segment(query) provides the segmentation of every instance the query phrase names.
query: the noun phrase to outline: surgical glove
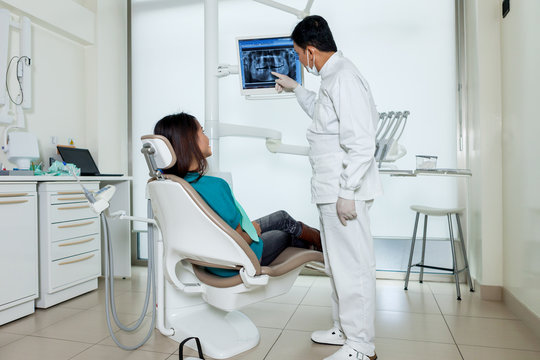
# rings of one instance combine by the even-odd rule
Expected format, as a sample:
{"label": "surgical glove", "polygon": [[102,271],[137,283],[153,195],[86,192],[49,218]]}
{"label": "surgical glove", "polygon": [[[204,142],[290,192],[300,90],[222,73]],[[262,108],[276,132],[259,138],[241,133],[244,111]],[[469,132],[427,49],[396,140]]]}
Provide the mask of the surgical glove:
{"label": "surgical glove", "polygon": [[283,91],[287,92],[291,92],[300,84],[293,79],[285,75],[275,72],[271,72],[271,74],[277,77],[276,82],[275,88],[278,93],[280,93]]}
{"label": "surgical glove", "polygon": [[355,200],[344,199],[339,197],[336,204],[337,214],[339,219],[343,226],[347,225],[346,221],[356,219],[357,215],[355,207]]}

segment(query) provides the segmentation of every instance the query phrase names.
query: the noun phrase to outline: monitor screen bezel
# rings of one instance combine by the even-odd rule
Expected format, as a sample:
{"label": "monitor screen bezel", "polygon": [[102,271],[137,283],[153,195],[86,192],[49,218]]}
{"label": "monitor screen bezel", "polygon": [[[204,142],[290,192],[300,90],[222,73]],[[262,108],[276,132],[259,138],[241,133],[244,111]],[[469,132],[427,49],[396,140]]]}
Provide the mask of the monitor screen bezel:
{"label": "monitor screen bezel", "polygon": [[[238,65],[238,71],[239,83],[241,94],[245,96],[250,95],[274,95],[279,96],[288,95],[285,92],[279,93],[275,90],[275,87],[262,88],[244,89],[243,82],[242,60],[240,54],[240,42],[246,40],[269,39],[291,38],[290,35],[284,34],[255,36],[237,37],[236,40],[237,53]],[[300,72],[300,76],[301,80],[300,85],[303,85],[304,81],[304,75],[303,66],[298,59],[297,62],[297,67]]]}

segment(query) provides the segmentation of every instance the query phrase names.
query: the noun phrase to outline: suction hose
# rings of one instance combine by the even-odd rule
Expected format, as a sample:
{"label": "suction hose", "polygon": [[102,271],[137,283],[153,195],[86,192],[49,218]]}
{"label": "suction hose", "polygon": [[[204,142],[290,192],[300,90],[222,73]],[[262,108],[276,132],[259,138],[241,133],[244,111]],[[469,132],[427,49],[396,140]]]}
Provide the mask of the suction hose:
{"label": "suction hose", "polygon": [[[109,238],[109,226],[105,214],[101,213],[100,217],[103,225],[105,245],[104,243],[105,259],[105,282],[106,304],[106,311],[107,325],[112,339],[119,347],[125,350],[134,350],[140,347],[146,343],[152,334],[155,326],[156,314],[156,287],[154,269],[154,243],[149,237],[148,248],[147,286],[145,300],[142,312],[137,321],[132,327],[125,326],[118,318],[114,298],[114,276],[113,272],[114,266],[113,249],[112,244]],[[110,313],[112,311],[114,321],[119,328],[127,332],[132,332],[138,329],[141,325],[145,317],[149,304],[150,292],[152,292],[153,298],[152,320],[150,328],[144,339],[139,343],[132,346],[128,346],[120,343],[113,331],[111,322]]]}

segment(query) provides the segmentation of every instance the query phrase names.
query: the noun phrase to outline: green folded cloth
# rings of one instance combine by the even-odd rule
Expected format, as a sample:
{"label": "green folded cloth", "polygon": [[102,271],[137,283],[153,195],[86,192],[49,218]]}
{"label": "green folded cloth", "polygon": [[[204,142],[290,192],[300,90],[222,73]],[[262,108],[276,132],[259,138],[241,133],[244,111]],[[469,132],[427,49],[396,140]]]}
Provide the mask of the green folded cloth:
{"label": "green folded cloth", "polygon": [[34,175],[61,176],[72,176],[72,173],[80,177],[80,169],[76,165],[69,163],[64,164],[64,163],[59,161],[55,161],[49,168],[47,171],[42,171],[41,165],[33,166]]}

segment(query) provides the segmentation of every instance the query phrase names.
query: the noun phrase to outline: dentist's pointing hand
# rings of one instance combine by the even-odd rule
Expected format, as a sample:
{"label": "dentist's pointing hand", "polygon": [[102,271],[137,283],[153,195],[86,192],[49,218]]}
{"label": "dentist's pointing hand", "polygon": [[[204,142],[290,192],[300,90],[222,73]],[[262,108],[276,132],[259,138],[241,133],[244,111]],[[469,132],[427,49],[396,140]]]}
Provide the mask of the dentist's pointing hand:
{"label": "dentist's pointing hand", "polygon": [[299,85],[295,80],[285,75],[275,72],[271,72],[271,74],[277,77],[276,82],[275,88],[278,93],[281,93],[282,91],[291,92]]}

